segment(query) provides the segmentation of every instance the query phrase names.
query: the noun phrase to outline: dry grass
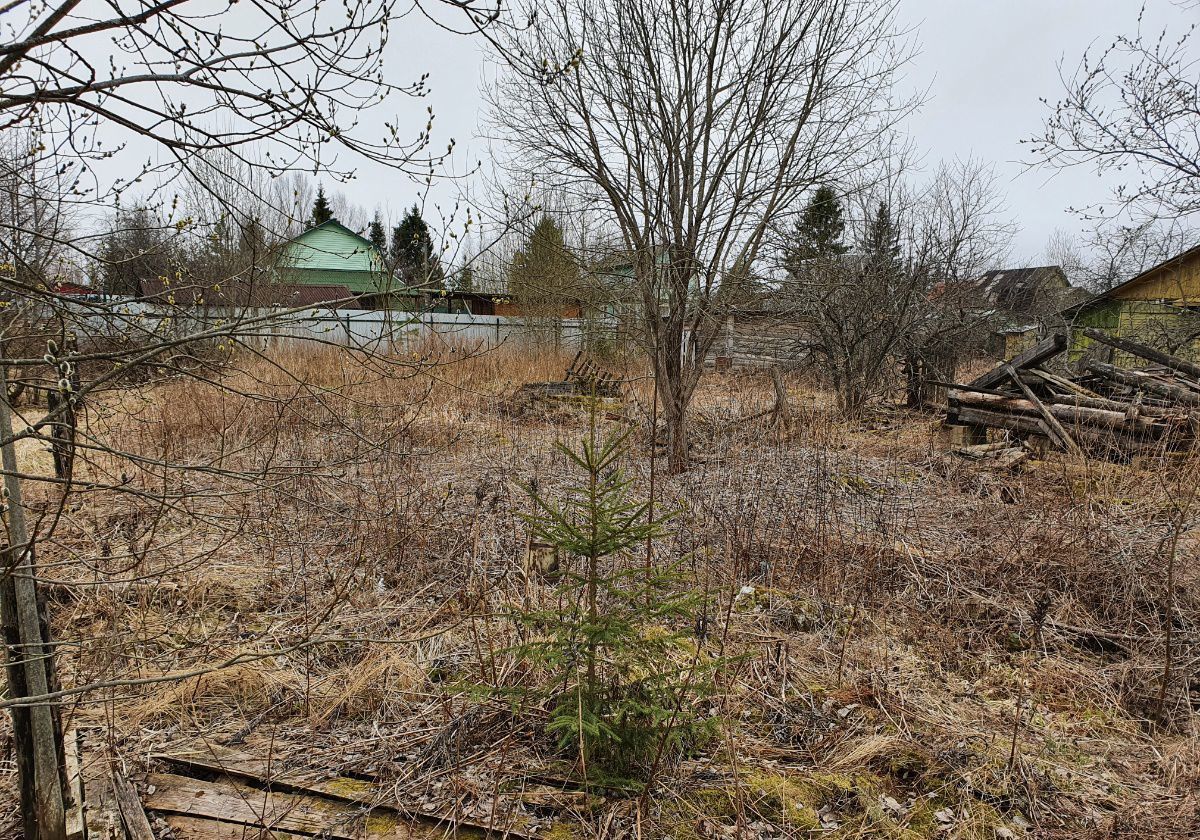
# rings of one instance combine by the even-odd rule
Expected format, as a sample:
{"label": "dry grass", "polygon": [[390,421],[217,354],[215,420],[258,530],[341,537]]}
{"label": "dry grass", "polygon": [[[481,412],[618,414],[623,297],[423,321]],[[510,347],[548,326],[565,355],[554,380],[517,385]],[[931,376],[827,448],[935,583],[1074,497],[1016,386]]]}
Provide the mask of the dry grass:
{"label": "dry grass", "polygon": [[[1193,533],[1181,539],[1173,604],[1166,601],[1165,540],[1192,467],[1175,464],[1148,470],[1054,459],[1017,474],[999,474],[941,453],[934,419],[896,413],[849,425],[837,418],[820,392],[794,382],[797,418],[789,431],[736,420],[771,405],[766,377],[733,372],[707,378],[696,401],[697,466],[681,477],[654,476],[658,504],[681,512],[654,550],[657,563],[684,561],[692,585],[716,596],[704,645],[729,663],[718,675],[718,693],[697,714],[718,713],[721,734],[702,754],[666,769],[640,818],[644,837],[674,836],[995,837],[997,829],[1062,838],[1196,836],[1200,758],[1196,708],[1200,577]],[[507,398],[520,383],[560,378],[570,356],[429,346],[396,359],[355,359],[339,352],[287,350],[222,371],[223,389],[190,378],[112,392],[89,408],[89,433],[144,457],[140,465],[94,450],[82,459],[84,478],[125,488],[80,492],[41,553],[51,576],[64,583],[54,613],[65,684],[173,673],[220,662],[240,651],[270,655],[176,683],[98,691],[68,710],[76,721],[102,728],[129,758],[169,741],[195,738],[281,752],[330,772],[370,771],[415,797],[452,789],[471,802],[538,772],[562,773],[540,731],[541,710],[483,700],[470,686],[521,685],[536,678],[501,653],[517,633],[501,616],[512,607],[552,606],[552,587],[523,575],[525,482],[551,492],[567,479],[553,441],[578,436],[587,420],[578,406],[514,414]],[[651,477],[647,382],[634,369],[626,416],[640,425],[628,466],[645,493]],[[615,798],[579,818],[580,837],[631,829],[631,803]],[[1159,702],[1167,622],[1172,621],[1174,669],[1164,704]],[[162,469],[159,461],[187,463],[194,470]]]}

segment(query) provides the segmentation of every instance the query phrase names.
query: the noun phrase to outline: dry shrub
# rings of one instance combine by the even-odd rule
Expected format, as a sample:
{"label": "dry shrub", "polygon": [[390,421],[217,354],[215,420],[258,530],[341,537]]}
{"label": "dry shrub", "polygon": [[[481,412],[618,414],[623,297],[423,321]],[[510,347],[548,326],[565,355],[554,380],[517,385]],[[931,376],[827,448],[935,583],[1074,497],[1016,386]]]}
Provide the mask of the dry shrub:
{"label": "dry shrub", "polygon": [[340,668],[327,675],[312,687],[313,695],[310,701],[312,725],[319,727],[327,725],[334,719],[354,719],[395,720],[401,716],[406,704],[414,699],[426,678],[425,669],[396,649],[386,646],[371,648],[362,661]]}
{"label": "dry shrub", "polygon": [[214,667],[213,671],[165,685],[157,695],[139,703],[127,705],[123,710],[127,724],[133,729],[152,722],[160,724],[168,722],[187,727],[194,727],[231,714],[244,718],[250,718],[268,711],[280,717],[286,716],[294,708],[299,696],[299,681],[293,673],[278,670],[270,660],[259,660],[224,668]]}

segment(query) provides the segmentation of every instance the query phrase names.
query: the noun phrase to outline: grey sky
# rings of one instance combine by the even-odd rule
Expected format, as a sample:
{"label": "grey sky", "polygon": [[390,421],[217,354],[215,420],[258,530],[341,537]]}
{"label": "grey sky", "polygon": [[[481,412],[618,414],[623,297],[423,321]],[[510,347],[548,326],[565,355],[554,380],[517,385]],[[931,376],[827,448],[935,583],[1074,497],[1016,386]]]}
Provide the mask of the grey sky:
{"label": "grey sky", "polygon": [[[1079,225],[1067,208],[1103,200],[1112,185],[1083,170],[1055,174],[1025,170],[1029,154],[1018,142],[1037,133],[1047,109],[1038,98],[1058,99],[1061,89],[1057,68],[1060,61],[1073,68],[1089,45],[1105,46],[1118,33],[1132,33],[1136,27],[1140,0],[900,0],[899,16],[920,44],[920,52],[910,68],[907,83],[928,92],[928,101],[907,127],[928,169],[940,160],[971,156],[994,164],[1006,188],[1010,214],[1020,227],[1014,254],[1015,261],[1040,261],[1047,239],[1056,228],[1077,229]],[[452,136],[459,142],[459,171],[480,158],[486,160],[486,145],[478,139],[481,98],[479,87],[485,70],[480,48],[465,38],[444,32],[427,22],[411,17],[407,26],[394,28],[387,57],[389,77],[407,80],[428,70],[433,93],[427,102],[411,103],[412,125],[423,124],[424,105],[431,104],[437,114],[435,136],[441,143]],[[417,196],[417,187],[396,174],[363,170],[357,180],[340,188],[350,200],[368,207],[381,206],[393,216]],[[1156,31],[1165,23],[1180,31],[1199,14],[1182,8],[1171,0],[1148,0],[1145,27]],[[442,204],[453,200],[454,188],[444,184],[433,191],[433,198]]]}

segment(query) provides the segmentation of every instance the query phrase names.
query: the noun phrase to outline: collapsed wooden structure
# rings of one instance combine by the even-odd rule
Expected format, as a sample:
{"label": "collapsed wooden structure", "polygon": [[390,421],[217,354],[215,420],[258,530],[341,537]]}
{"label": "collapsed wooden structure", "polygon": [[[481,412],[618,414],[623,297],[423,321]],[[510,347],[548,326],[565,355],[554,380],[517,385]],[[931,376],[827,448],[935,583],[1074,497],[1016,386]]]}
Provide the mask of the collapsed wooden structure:
{"label": "collapsed wooden structure", "polygon": [[1079,376],[1052,370],[1049,365],[1067,349],[1067,338],[1056,333],[970,382],[948,385],[946,426],[959,433],[959,443],[976,447],[987,444],[987,429],[1002,430],[1017,438],[1042,437],[1061,450],[1077,454],[1084,451],[1115,457],[1184,451],[1193,445],[1200,420],[1200,365],[1127,339],[1117,338],[1090,328],[1084,334],[1096,342],[1147,361],[1145,369],[1126,369],[1093,358],[1083,362]]}

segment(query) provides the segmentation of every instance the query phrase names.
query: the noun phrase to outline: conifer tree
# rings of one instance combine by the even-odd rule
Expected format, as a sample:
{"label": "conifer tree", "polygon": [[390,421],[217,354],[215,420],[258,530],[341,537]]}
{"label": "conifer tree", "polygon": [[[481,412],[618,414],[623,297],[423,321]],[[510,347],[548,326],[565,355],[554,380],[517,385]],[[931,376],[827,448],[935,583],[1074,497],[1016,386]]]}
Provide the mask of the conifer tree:
{"label": "conifer tree", "polygon": [[309,227],[315,227],[328,221],[334,218],[334,215],[325,193],[322,185],[318,185],[317,195],[313,205],[309,222]]}
{"label": "conifer tree", "polygon": [[581,479],[556,500],[528,487],[536,511],[527,518],[535,538],[553,546],[562,556],[564,571],[551,602],[560,606],[517,613],[514,617],[534,638],[510,651],[520,659],[543,670],[550,713],[546,726],[563,752],[573,755],[580,763],[586,781],[638,785],[647,778],[661,758],[680,755],[707,735],[711,721],[697,714],[692,706],[712,688],[707,680],[715,661],[704,655],[687,631],[703,608],[703,599],[682,580],[678,567],[654,568],[631,562],[633,552],[641,550],[649,539],[664,533],[663,521],[652,518],[648,502],[635,500],[632,480],[620,467],[629,449],[629,430],[603,436],[599,431],[593,402],[588,429],[577,450],[560,443],[555,446]]}
{"label": "conifer tree", "polygon": [[847,252],[848,248],[843,242],[845,226],[841,204],[833,188],[826,185],[816,190],[796,223],[792,251],[793,258],[797,261],[802,261],[839,255]]}
{"label": "conifer tree", "polygon": [[442,271],[433,251],[433,244],[428,225],[422,217],[418,206],[414,204],[393,231],[388,256],[388,262],[391,269],[405,285],[416,287],[441,287]]}
{"label": "conifer tree", "polygon": [[515,254],[510,265],[508,290],[530,314],[547,316],[559,314],[565,306],[581,297],[583,282],[577,259],[567,246],[561,229],[549,216],[543,216],[536,225],[524,247]]}
{"label": "conifer tree", "polygon": [[889,278],[898,277],[902,271],[901,258],[900,235],[892,216],[891,210],[887,203],[880,201],[875,212],[868,220],[862,244],[863,252],[866,259],[866,270],[878,277]]}
{"label": "conifer tree", "polygon": [[377,210],[368,228],[368,238],[378,251],[381,256],[386,254],[387,250],[387,237],[385,228],[380,214]]}

